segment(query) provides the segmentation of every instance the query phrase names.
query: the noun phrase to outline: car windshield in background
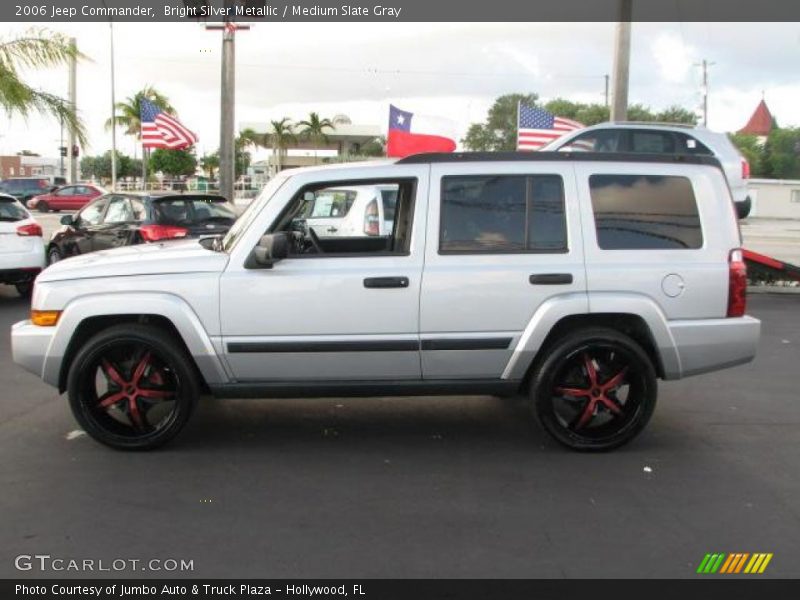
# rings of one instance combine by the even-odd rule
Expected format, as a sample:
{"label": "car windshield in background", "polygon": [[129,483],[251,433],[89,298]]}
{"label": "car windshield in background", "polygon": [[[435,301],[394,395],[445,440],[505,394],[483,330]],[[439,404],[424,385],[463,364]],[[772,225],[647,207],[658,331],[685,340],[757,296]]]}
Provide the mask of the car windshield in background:
{"label": "car windshield in background", "polygon": [[22,220],[28,217],[28,216],[24,209],[15,201],[0,198],[0,222],[14,222]]}
{"label": "car windshield in background", "polygon": [[342,217],[346,216],[356,198],[357,192],[353,190],[347,190],[327,189],[316,194],[313,200],[308,201],[302,212],[303,218],[323,218]]}
{"label": "car windshield in background", "polygon": [[205,198],[190,198],[177,197],[160,199],[153,203],[157,221],[161,223],[168,223],[178,225],[184,225],[215,222],[223,224],[233,223],[236,219],[236,215],[232,207],[226,202],[219,199]]}

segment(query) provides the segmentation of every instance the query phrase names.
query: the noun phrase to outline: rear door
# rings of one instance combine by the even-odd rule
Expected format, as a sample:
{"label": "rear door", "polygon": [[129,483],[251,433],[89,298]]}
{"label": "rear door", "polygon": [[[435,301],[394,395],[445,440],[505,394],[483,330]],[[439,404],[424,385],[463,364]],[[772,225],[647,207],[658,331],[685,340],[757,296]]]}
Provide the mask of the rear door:
{"label": "rear door", "polygon": [[516,163],[454,164],[432,165],[425,260],[420,305],[420,326],[423,376],[427,379],[493,379],[501,376],[522,333],[542,303],[557,296],[585,295],[586,285],[580,224],[572,165],[561,162],[520,162]]}

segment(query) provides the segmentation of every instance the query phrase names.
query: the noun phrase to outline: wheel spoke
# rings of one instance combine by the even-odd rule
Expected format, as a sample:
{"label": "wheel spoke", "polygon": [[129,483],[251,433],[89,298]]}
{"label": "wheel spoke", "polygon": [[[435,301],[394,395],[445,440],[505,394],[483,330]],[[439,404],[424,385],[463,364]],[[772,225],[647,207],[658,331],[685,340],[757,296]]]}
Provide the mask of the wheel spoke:
{"label": "wheel spoke", "polygon": [[126,398],[125,394],[121,392],[108,392],[101,397],[98,402],[101,408],[108,408],[121,401]]}
{"label": "wheel spoke", "polygon": [[135,429],[141,432],[145,431],[146,427],[144,416],[138,405],[135,396],[129,399],[129,409],[128,414]]}
{"label": "wheel spoke", "polygon": [[137,386],[146,369],[150,366],[151,354],[148,350],[142,357],[139,361],[134,370],[131,380],[131,385]]}
{"label": "wheel spoke", "polygon": [[611,398],[604,395],[599,398],[600,402],[611,412],[615,415],[618,416],[622,415],[622,406],[617,402]]}
{"label": "wheel spoke", "polygon": [[174,396],[174,391],[170,390],[160,389],[160,390],[144,388],[139,388],[136,393],[137,396],[145,399],[164,400],[169,399]]}
{"label": "wheel spoke", "polygon": [[589,397],[591,394],[591,389],[578,388],[564,387],[558,387],[554,390],[556,394],[572,396],[577,397]]}
{"label": "wheel spoke", "polygon": [[612,390],[619,387],[623,382],[628,371],[628,367],[626,366],[615,375],[613,376],[599,387],[605,392]]}
{"label": "wheel spoke", "polygon": [[594,416],[596,406],[596,402],[594,398],[590,398],[586,403],[580,415],[577,419],[571,426],[571,429],[576,430],[582,429],[584,427],[591,421]]}
{"label": "wheel spoke", "polygon": [[101,367],[104,374],[108,380],[123,388],[125,387],[126,383],[122,376],[120,374],[120,370],[108,360],[104,358],[101,362]]}
{"label": "wheel spoke", "polygon": [[584,365],[588,379],[589,379],[590,387],[595,387],[597,384],[597,372],[593,360],[588,353],[584,353],[583,357]]}

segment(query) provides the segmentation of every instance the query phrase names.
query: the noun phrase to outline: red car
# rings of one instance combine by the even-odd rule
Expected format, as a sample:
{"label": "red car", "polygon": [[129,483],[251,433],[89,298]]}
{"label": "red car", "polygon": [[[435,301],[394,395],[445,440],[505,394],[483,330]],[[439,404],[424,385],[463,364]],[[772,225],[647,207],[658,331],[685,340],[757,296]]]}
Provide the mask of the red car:
{"label": "red car", "polygon": [[75,184],[62,186],[48,193],[36,196],[30,199],[27,204],[28,208],[37,210],[43,212],[65,210],[78,210],[94,199],[107,192],[96,185],[90,184]]}

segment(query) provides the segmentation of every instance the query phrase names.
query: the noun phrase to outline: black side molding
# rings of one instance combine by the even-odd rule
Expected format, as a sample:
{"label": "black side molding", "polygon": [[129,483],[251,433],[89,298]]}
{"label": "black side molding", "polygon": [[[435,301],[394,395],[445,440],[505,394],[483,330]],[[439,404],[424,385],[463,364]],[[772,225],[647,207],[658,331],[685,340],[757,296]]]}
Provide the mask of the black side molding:
{"label": "black side molding", "polygon": [[546,274],[532,274],[529,278],[529,282],[534,285],[562,285],[571,284],[573,281],[573,275],[570,273],[550,273]]}
{"label": "black side molding", "polygon": [[507,338],[484,338],[462,339],[448,339],[444,338],[436,339],[426,339],[421,341],[421,350],[479,350],[502,349],[507,349],[513,339],[509,337]]}
{"label": "black side molding", "polygon": [[376,340],[374,341],[329,341],[307,342],[234,342],[227,345],[229,353],[300,353],[323,352],[364,352],[387,351],[419,351],[419,346],[417,340]]}

